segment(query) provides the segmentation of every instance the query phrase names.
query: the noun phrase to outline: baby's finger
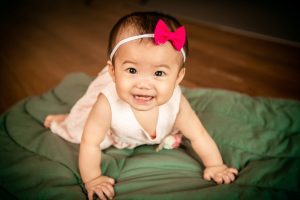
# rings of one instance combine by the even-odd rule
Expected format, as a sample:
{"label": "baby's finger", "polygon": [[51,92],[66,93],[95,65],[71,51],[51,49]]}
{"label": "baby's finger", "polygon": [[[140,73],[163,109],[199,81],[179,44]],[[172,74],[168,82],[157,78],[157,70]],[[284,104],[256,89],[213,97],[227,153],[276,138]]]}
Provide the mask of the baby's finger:
{"label": "baby's finger", "polygon": [[100,199],[103,200],[107,200],[107,199],[103,193],[101,186],[97,186],[95,190],[95,192]]}
{"label": "baby's finger", "polygon": [[107,184],[107,187],[110,191],[112,195],[112,198],[115,194],[113,185],[109,184]]}
{"label": "baby's finger", "polygon": [[222,184],[223,183],[223,179],[221,174],[219,174],[215,175],[214,177],[212,177],[214,181],[218,184]]}
{"label": "baby's finger", "polygon": [[44,121],[44,124],[43,124],[46,128],[50,128],[51,122],[51,117],[49,116],[47,116]]}
{"label": "baby's finger", "polygon": [[209,181],[213,178],[212,177],[209,173],[205,172],[204,171],[203,177],[204,179]]}
{"label": "baby's finger", "polygon": [[88,200],[93,200],[93,196],[94,192],[92,191],[88,191]]}
{"label": "baby's finger", "polygon": [[107,184],[102,184],[102,190],[105,195],[110,199],[112,199],[114,195],[114,191],[111,185]]}
{"label": "baby's finger", "polygon": [[232,183],[235,179],[235,175],[233,173],[227,172],[226,174],[230,179]]}
{"label": "baby's finger", "polygon": [[236,175],[238,175],[238,170],[234,168],[229,168],[226,170]]}
{"label": "baby's finger", "polygon": [[111,184],[112,185],[114,185],[115,181],[114,179],[109,177],[103,176],[103,181]]}
{"label": "baby's finger", "polygon": [[232,181],[231,180],[229,176],[228,177],[226,173],[225,173],[222,175],[223,183],[228,184]]}

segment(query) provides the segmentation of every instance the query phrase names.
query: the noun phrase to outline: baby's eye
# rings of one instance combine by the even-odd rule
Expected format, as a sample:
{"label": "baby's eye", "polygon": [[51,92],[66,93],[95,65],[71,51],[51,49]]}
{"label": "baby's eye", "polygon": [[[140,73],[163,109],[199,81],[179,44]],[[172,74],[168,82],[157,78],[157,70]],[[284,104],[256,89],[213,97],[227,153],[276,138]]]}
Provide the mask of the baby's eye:
{"label": "baby's eye", "polygon": [[155,74],[155,76],[165,76],[167,74],[165,72],[161,71],[156,71]]}
{"label": "baby's eye", "polygon": [[136,74],[137,72],[138,71],[134,68],[128,68],[127,71],[131,74]]}

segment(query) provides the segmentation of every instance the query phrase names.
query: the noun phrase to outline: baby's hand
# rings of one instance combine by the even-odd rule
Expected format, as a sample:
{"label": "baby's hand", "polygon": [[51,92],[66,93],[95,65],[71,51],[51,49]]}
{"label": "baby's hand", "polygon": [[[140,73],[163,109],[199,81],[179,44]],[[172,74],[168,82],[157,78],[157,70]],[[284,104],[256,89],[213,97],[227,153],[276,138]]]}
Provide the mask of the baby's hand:
{"label": "baby's hand", "polygon": [[234,168],[230,168],[225,165],[220,165],[216,166],[208,167],[204,170],[204,174],[203,175],[205,180],[213,180],[218,184],[228,184],[234,181],[235,180],[235,176],[237,176],[238,172],[238,170]]}
{"label": "baby's hand", "polygon": [[85,182],[85,187],[88,193],[88,198],[89,200],[93,200],[93,197],[94,193],[102,200],[112,199],[114,196],[114,189],[113,187],[114,183],[114,179],[111,178],[106,176],[100,176],[96,178],[86,183]]}

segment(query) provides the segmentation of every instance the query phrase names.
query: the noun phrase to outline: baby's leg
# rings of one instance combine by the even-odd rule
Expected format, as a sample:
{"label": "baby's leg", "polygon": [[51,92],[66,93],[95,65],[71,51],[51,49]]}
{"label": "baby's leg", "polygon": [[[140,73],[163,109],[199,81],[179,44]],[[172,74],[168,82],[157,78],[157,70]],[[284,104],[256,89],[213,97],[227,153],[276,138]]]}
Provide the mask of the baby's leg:
{"label": "baby's leg", "polygon": [[55,115],[49,115],[45,118],[44,122],[44,126],[47,128],[50,128],[51,123],[54,121],[59,122],[57,123],[64,121],[65,119],[68,115],[69,114],[57,114]]}

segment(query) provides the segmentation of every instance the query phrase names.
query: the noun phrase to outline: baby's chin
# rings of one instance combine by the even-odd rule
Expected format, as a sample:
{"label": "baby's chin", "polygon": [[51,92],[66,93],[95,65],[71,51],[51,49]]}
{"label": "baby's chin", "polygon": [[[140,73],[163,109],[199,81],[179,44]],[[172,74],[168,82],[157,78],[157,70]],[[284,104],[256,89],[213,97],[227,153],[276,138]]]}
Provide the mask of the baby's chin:
{"label": "baby's chin", "polygon": [[[130,102],[129,104],[134,110],[139,111],[148,111],[152,110],[157,107],[158,107],[157,103],[155,102],[146,102],[148,103],[140,102]],[[155,100],[150,100],[153,101]]]}

